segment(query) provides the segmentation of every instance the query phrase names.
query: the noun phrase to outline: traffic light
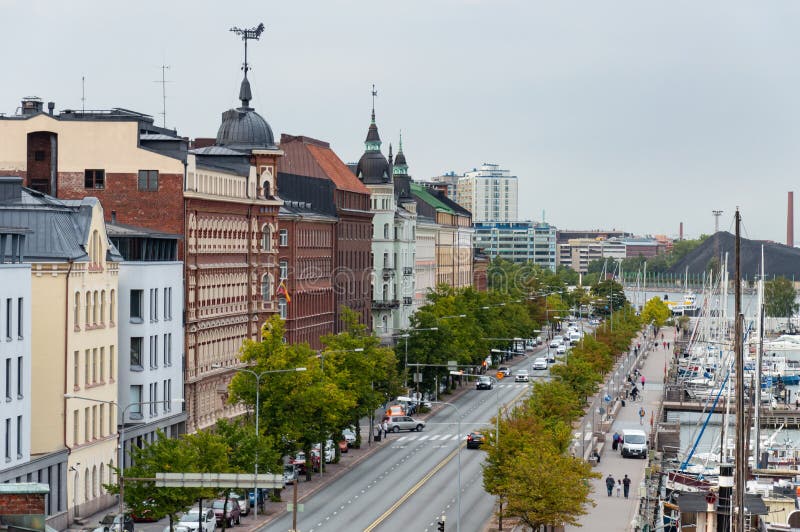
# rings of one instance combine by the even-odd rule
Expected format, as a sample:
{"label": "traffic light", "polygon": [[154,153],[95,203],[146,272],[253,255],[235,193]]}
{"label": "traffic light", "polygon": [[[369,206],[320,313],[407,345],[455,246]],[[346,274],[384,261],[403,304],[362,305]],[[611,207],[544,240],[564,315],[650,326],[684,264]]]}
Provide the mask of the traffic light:
{"label": "traffic light", "polygon": [[437,522],[437,531],[440,532],[445,532],[445,526],[446,516],[442,515],[440,520],[438,521]]}

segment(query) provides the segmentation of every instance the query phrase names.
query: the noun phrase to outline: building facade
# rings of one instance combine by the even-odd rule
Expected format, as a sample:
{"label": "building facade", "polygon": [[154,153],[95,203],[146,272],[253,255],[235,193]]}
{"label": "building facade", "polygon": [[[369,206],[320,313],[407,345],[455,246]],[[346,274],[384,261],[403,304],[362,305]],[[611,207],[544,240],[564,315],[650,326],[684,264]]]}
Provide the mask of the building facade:
{"label": "building facade", "polygon": [[101,484],[115,481],[110,466],[117,462],[117,324],[118,266],[121,258],[107,239],[102,209],[97,199],[61,200],[22,187],[22,178],[0,178],[0,226],[27,230],[23,260],[31,265],[31,418],[30,455],[43,457],[68,450],[67,472],[57,463],[46,465],[54,475],[66,474],[67,504],[70,516],[88,515],[113,503],[114,498],[105,492]]}
{"label": "building facade", "polygon": [[436,288],[436,244],[438,228],[433,219],[418,214],[417,220],[415,250],[416,255],[415,266],[415,281],[414,304],[415,310],[427,303],[427,295]]}
{"label": "building facade", "polygon": [[517,176],[511,175],[509,170],[502,169],[496,164],[484,163],[480,168],[466,173],[459,179],[456,188],[456,202],[470,212],[474,222],[506,222],[518,220],[518,189]]}
{"label": "building facade", "polygon": [[277,298],[279,315],[285,320],[287,342],[291,344],[306,343],[314,350],[322,349],[321,337],[335,332],[335,302],[333,282],[334,256],[337,217],[312,210],[310,203],[286,201],[281,208],[279,216],[278,261],[279,266]]}
{"label": "building facade", "polygon": [[118,379],[118,404],[123,405],[124,411],[120,412],[120,424],[124,426],[123,450],[122,458],[126,467],[130,465],[130,450],[132,446],[140,447],[155,440],[159,430],[169,437],[174,437],[185,432],[186,415],[183,406],[183,264],[176,260],[179,240],[175,235],[160,234],[150,230],[108,223],[107,228],[110,239],[125,260],[119,267],[118,326],[119,336]]}
{"label": "building facade", "polygon": [[547,223],[523,222],[484,222],[475,224],[474,245],[491,258],[497,257],[519,263],[533,263],[555,272],[557,263],[556,228]]}
{"label": "building facade", "polygon": [[562,244],[558,244],[558,254],[559,264],[570,268],[581,273],[588,273],[588,264],[596,260],[606,259],[621,260],[626,258],[626,246],[624,242],[616,239],[603,240],[587,239],[571,239],[566,243]]}
{"label": "building facade", "polygon": [[315,212],[336,217],[335,227],[333,277],[335,332],[341,332],[345,324],[343,320],[343,309],[347,308],[355,312],[361,322],[371,329],[372,325],[372,213],[370,209],[370,191],[357,178],[326,142],[304,136],[295,136],[283,134],[280,145],[284,155],[279,162],[278,185],[283,199],[298,202],[309,203]]}

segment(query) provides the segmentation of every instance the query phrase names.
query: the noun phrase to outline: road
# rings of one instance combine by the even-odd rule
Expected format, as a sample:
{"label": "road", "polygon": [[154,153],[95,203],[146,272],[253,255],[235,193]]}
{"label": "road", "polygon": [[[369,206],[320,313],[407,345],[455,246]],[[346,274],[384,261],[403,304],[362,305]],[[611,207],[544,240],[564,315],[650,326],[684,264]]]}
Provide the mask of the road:
{"label": "road", "polygon": [[[447,530],[455,530],[457,509],[458,448],[464,445],[467,432],[487,426],[497,411],[497,405],[511,402],[525,395],[531,387],[529,383],[514,383],[511,378],[499,382],[493,390],[470,390],[454,401],[455,408],[446,406],[429,419],[423,432],[405,432],[389,435],[388,439],[376,444],[382,447],[345,474],[303,502],[303,511],[298,514],[298,529],[305,532],[355,530],[436,530],[436,522],[442,514],[447,516]],[[481,451],[464,449],[461,453],[461,530],[479,530],[492,514],[495,501],[483,490],[481,465],[484,455]],[[262,529],[266,531],[285,531],[292,528],[292,514],[285,514]],[[513,369],[529,369],[535,354],[515,359]],[[548,378],[549,371],[532,372],[534,379]]]}

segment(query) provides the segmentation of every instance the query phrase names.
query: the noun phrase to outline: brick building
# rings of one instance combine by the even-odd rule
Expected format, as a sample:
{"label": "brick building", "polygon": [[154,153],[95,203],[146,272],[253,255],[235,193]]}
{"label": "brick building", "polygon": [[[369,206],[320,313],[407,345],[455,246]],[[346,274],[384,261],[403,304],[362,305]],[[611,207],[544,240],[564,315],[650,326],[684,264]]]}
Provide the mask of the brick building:
{"label": "brick building", "polygon": [[342,331],[341,309],[347,307],[357,312],[364,324],[371,328],[371,287],[372,265],[371,253],[372,221],[369,191],[337,156],[328,143],[303,136],[293,136],[283,134],[280,147],[284,154],[279,163],[278,184],[282,199],[310,203],[315,212],[337,217],[335,225],[333,277],[335,323],[335,332]]}
{"label": "brick building", "polygon": [[280,208],[278,238],[279,287],[277,294],[278,311],[285,320],[286,340],[292,344],[305,342],[315,349],[322,349],[320,339],[323,335],[335,333],[335,302],[332,277],[334,262],[337,217],[315,211],[311,203],[288,201]]}

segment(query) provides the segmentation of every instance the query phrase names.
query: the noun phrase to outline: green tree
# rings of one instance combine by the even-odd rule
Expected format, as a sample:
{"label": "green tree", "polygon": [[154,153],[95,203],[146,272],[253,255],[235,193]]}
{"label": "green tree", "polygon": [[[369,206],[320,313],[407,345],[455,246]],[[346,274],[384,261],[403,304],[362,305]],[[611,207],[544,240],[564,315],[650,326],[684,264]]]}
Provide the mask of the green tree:
{"label": "green tree", "polygon": [[622,285],[614,280],[603,280],[594,285],[591,290],[593,295],[597,298],[602,300],[599,304],[595,306],[596,310],[599,314],[608,315],[612,308],[615,313],[626,305],[627,301]]}
{"label": "green tree", "polygon": [[797,294],[792,281],[784,277],[778,277],[764,282],[765,288],[765,311],[768,316],[791,318],[798,310],[798,305],[796,301]]}
{"label": "green tree", "polygon": [[655,325],[658,328],[664,325],[671,316],[671,311],[661,298],[657,297],[654,297],[647,301],[641,314],[641,319],[643,323],[648,324],[653,321]]}

